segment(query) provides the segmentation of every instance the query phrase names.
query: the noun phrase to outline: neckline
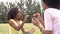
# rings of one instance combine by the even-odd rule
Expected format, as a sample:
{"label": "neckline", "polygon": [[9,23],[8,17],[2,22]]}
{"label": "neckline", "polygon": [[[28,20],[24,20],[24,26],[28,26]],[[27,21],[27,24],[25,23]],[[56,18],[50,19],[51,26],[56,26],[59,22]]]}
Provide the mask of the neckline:
{"label": "neckline", "polygon": [[13,19],[12,19],[17,26],[22,22],[20,20],[18,25],[17,22]]}

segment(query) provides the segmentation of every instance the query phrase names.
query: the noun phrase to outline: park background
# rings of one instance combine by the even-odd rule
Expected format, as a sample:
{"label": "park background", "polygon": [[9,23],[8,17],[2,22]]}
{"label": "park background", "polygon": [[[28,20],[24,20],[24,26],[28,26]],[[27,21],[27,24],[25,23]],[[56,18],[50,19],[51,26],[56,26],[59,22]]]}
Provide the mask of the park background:
{"label": "park background", "polygon": [[[34,27],[36,31],[32,34],[42,34],[38,28],[31,23],[31,19],[33,16],[33,14],[38,13],[40,13],[43,19],[44,19],[43,16],[44,18],[44,14],[41,4],[41,0],[0,0],[0,34],[11,34],[11,32],[9,32],[10,27],[8,23],[7,22],[7,18],[6,20],[7,16],[7,13],[10,8],[15,7],[19,7],[22,11],[23,12],[22,17],[22,21],[24,17],[24,16],[28,14],[29,15],[30,15],[28,19],[28,20],[24,26],[25,29],[28,30]],[[19,34],[22,34],[21,30],[20,32],[16,32],[15,34],[17,33],[17,34],[21,33]]]}

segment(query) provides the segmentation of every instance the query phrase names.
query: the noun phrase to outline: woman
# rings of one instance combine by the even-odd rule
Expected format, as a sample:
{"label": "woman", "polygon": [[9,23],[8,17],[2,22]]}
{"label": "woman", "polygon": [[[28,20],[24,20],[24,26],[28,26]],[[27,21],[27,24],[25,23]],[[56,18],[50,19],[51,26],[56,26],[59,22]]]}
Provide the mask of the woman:
{"label": "woman", "polygon": [[[60,0],[42,0],[42,4],[44,11],[45,9],[44,16],[44,22],[42,19],[39,13],[33,15],[36,17],[34,17],[32,19],[32,23],[38,27],[41,31],[43,34],[60,34]],[[36,15],[37,15],[38,16],[36,16]]]}
{"label": "woman", "polygon": [[[24,33],[22,34],[27,34],[27,30],[26,32],[25,29],[23,27],[24,23],[26,22],[28,17],[30,16],[28,15],[27,14],[22,22],[21,20],[22,12],[21,11],[18,7],[14,7],[10,9],[7,15],[7,19],[10,26],[11,27],[10,30],[11,33],[9,34],[16,34],[15,30],[16,31],[18,32],[21,28],[21,31]],[[32,29],[28,32],[31,33],[35,32],[34,31],[34,29]]]}

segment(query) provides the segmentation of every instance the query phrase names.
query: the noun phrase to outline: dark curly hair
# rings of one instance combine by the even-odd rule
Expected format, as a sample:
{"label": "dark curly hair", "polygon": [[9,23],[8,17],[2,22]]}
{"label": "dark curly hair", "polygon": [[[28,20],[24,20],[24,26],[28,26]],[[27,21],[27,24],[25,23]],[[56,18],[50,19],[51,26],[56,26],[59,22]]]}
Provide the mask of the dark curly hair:
{"label": "dark curly hair", "polygon": [[12,19],[14,19],[17,14],[17,12],[19,8],[18,7],[15,7],[11,8],[8,12],[7,16],[7,20]]}
{"label": "dark curly hair", "polygon": [[42,2],[44,2],[47,6],[51,8],[55,8],[60,9],[60,0],[42,0]]}

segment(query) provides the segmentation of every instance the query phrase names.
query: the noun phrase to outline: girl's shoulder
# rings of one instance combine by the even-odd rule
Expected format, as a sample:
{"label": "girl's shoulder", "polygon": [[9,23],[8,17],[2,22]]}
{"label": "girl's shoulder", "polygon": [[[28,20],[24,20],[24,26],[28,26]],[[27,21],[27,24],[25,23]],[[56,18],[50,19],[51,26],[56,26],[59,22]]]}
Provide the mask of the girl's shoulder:
{"label": "girl's shoulder", "polygon": [[[10,19],[9,21],[15,23],[16,25],[16,21],[14,19]],[[22,24],[24,22],[21,20],[19,20],[20,24]]]}
{"label": "girl's shoulder", "polygon": [[[16,21],[14,19],[10,19],[9,21]],[[22,20],[18,20],[21,22],[22,22]]]}
{"label": "girl's shoulder", "polygon": [[10,24],[14,23],[17,27],[18,26],[15,20],[14,22],[14,19],[10,19],[9,22]]}
{"label": "girl's shoulder", "polygon": [[10,19],[9,22],[14,22],[14,19]]}
{"label": "girl's shoulder", "polygon": [[16,21],[14,19],[10,19],[9,22],[10,23],[15,23],[16,25]]}

